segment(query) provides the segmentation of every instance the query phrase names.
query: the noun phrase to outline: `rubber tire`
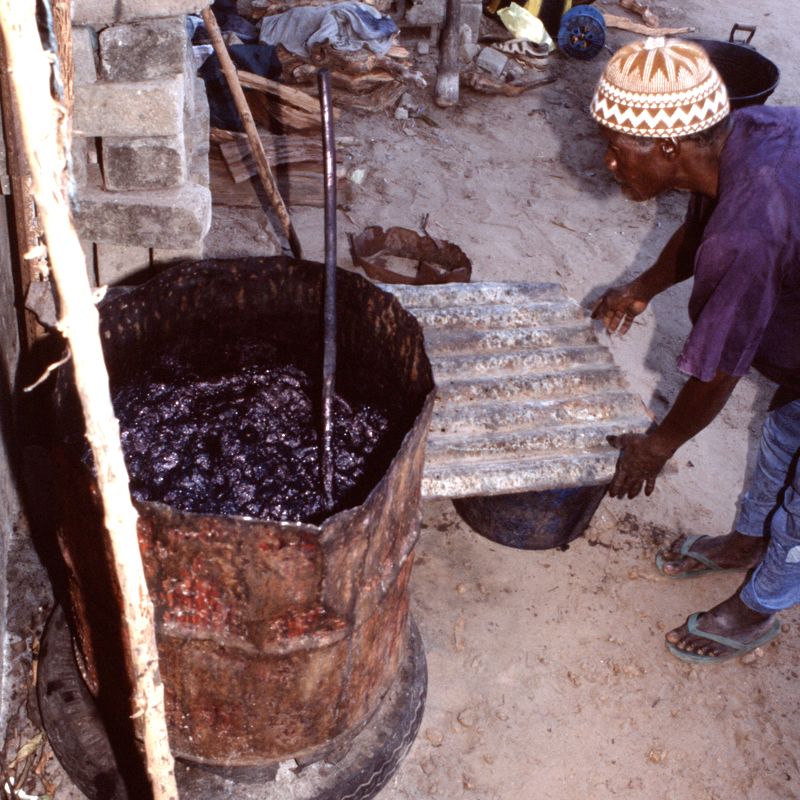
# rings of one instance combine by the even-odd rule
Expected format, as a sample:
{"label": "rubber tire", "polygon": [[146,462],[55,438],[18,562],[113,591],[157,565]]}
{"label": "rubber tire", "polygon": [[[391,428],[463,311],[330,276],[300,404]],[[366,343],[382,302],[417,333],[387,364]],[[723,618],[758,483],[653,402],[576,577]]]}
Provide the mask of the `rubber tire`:
{"label": "rubber tire", "polygon": [[[71,635],[62,607],[55,607],[42,636],[38,675],[37,692],[41,714],[49,741],[56,756],[75,785],[91,800],[142,800],[145,794],[127,790],[119,771],[116,758],[94,699],[85,685],[75,662]],[[395,682],[376,713],[354,740],[348,751],[334,764],[311,765],[299,771],[294,785],[305,782],[314,795],[303,794],[314,800],[372,800],[391,778],[412,745],[421,724],[427,691],[427,666],[422,638],[412,617],[408,619],[410,627],[408,653]],[[176,762],[176,778],[181,796],[206,800],[286,800],[296,795],[292,784],[280,785],[272,781],[242,775],[237,781],[232,772],[226,776],[183,762]]]}

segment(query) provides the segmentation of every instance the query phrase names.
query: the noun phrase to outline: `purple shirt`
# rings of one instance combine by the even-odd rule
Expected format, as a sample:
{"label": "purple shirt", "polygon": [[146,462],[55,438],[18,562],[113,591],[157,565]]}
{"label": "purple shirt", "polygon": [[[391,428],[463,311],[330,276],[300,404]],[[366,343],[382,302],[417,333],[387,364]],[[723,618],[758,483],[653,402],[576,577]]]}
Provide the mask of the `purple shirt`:
{"label": "purple shirt", "polygon": [[[721,154],[718,198],[709,215],[695,258],[694,283],[688,309],[693,327],[677,363],[680,370],[706,382],[719,370],[734,376],[744,375],[751,365],[773,381],[800,390],[800,108],[752,107],[734,111],[732,127]],[[701,203],[691,202],[687,223],[692,225],[696,215],[704,216]]]}

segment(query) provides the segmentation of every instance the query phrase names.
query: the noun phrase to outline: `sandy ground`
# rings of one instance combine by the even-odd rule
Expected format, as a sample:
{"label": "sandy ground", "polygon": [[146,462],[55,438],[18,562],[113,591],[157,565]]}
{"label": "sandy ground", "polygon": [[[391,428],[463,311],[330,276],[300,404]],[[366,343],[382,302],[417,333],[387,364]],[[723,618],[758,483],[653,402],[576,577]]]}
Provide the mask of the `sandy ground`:
{"label": "sandy ground", "polygon": [[[800,797],[798,673],[800,669],[800,610],[783,613],[784,635],[755,656],[713,667],[694,667],[674,659],[664,650],[663,635],[692,612],[707,608],[733,593],[739,579],[733,574],[675,583],[659,576],[652,567],[656,547],[683,532],[722,533],[729,531],[771,387],[748,376],[715,423],[676,455],[675,470],[661,479],[652,498],[627,501],[605,499],[586,534],[564,551],[523,552],[498,546],[469,530],[446,500],[426,503],[412,586],[413,612],[424,637],[429,669],[429,695],[420,734],[404,763],[380,797],[384,800],[475,797],[484,800],[575,800],[626,797],[647,800],[767,800]],[[459,107],[445,112],[432,105],[430,89],[415,94],[438,127],[380,116],[348,116],[338,129],[359,139],[353,163],[366,168],[368,177],[339,221],[341,264],[350,264],[345,234],[372,224],[416,227],[427,213],[430,233],[460,244],[474,262],[474,280],[560,281],[573,297],[586,304],[606,287],[649,265],[682,216],[686,199],[676,195],[637,205],[621,196],[602,165],[602,144],[584,110],[605,57],[587,63],[551,58],[556,83],[513,99],[463,92]],[[689,326],[686,311],[688,285],[657,299],[625,339],[603,337],[636,391],[657,416],[662,416],[682,382],[674,363]],[[777,0],[685,1],[681,7],[652,3],[663,24],[695,26],[702,37],[725,39],[734,22],[759,26],[753,43],[781,67],[782,80],[770,103],[800,104],[799,69],[793,42],[784,32],[786,4]],[[293,217],[307,256],[322,257],[322,211],[296,209]],[[634,36],[611,30],[608,41],[614,49]],[[63,783],[54,797],[67,800],[78,795]],[[618,13],[611,1],[597,5]],[[24,636],[17,646],[26,660]]]}
{"label": "sandy ground", "polygon": [[[684,800],[800,798],[797,679],[800,666],[800,611],[783,613],[784,635],[755,656],[713,667],[694,667],[671,658],[663,646],[663,635],[693,611],[706,609],[733,593],[740,579],[735,574],[678,582],[661,577],[652,566],[657,546],[683,532],[724,533],[730,530],[771,387],[755,376],[743,380],[717,421],[676,455],[673,473],[661,478],[651,499],[604,500],[587,534],[564,551],[522,552],[496,545],[471,532],[447,502],[427,502],[413,581],[413,610],[424,637],[429,663],[429,696],[420,736],[395,778],[380,796],[386,800],[475,797],[484,800],[570,800],[619,797]],[[456,110],[438,111],[425,91],[417,95],[440,128],[383,118],[361,118],[342,127],[365,143],[355,156],[369,174],[346,216],[340,216],[342,263],[348,263],[344,233],[371,224],[417,226],[427,213],[431,233],[459,244],[474,262],[473,280],[556,280],[585,305],[604,288],[649,265],[684,213],[686,198],[676,194],[640,205],[622,197],[602,165],[603,148],[585,110],[605,56],[587,64],[554,57],[555,83],[510,100],[464,92]],[[683,381],[674,364],[688,329],[686,284],[657,299],[624,339],[603,336],[634,390],[660,418]],[[698,37],[726,39],[734,22],[758,26],[753,43],[782,69],[782,79],[770,103],[800,104],[796,55],[782,33],[781,2],[689,2],[681,7],[652,3],[663,24],[695,26]],[[302,240],[313,257],[321,257],[321,213],[311,210],[295,215]],[[610,30],[609,42],[614,49],[635,36]],[[614,12],[615,2],[597,5]]]}

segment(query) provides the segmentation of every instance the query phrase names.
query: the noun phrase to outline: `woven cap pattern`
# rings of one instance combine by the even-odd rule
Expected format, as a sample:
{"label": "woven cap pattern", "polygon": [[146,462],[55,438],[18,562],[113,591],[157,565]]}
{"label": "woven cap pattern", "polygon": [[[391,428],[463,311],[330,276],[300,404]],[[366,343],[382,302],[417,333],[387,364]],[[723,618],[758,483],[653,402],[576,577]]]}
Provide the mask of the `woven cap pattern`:
{"label": "woven cap pattern", "polygon": [[591,115],[601,125],[629,135],[650,138],[684,137],[712,127],[730,113],[730,107],[726,87],[704,50],[698,45],[687,41],[657,37],[624,46],[614,54],[606,67],[595,92],[590,108]]}

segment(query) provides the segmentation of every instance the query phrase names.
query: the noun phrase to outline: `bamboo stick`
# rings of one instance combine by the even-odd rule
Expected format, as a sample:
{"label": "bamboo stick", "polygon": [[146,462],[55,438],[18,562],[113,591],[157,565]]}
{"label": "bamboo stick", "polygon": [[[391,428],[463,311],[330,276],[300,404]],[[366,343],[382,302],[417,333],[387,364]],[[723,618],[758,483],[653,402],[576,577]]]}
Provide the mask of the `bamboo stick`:
{"label": "bamboo stick", "polygon": [[240,116],[253,153],[261,182],[289,242],[293,254],[297,259],[302,258],[301,247],[284,202],[279,192],[265,153],[251,112],[248,105],[234,65],[228,52],[214,14],[210,8],[205,8],[201,13],[209,37],[213,45]]}
{"label": "bamboo stick", "polygon": [[135,715],[141,715],[146,765],[155,800],[178,800],[164,712],[164,694],[159,672],[152,608],[142,565],[137,536],[137,514],[130,499],[127,472],[119,440],[119,428],[110,399],[109,384],[99,334],[99,316],[92,299],[80,243],[70,218],[65,179],[65,154],[69,141],[67,114],[53,102],[50,92],[50,61],[41,46],[36,24],[34,0],[0,0],[0,19],[12,89],[17,101],[23,141],[31,169],[33,190],[47,238],[51,268],[62,311],[58,327],[68,340],[74,365],[75,380],[83,410],[87,436],[94,458],[112,556],[123,604],[123,622],[129,647],[128,657],[132,671]]}

